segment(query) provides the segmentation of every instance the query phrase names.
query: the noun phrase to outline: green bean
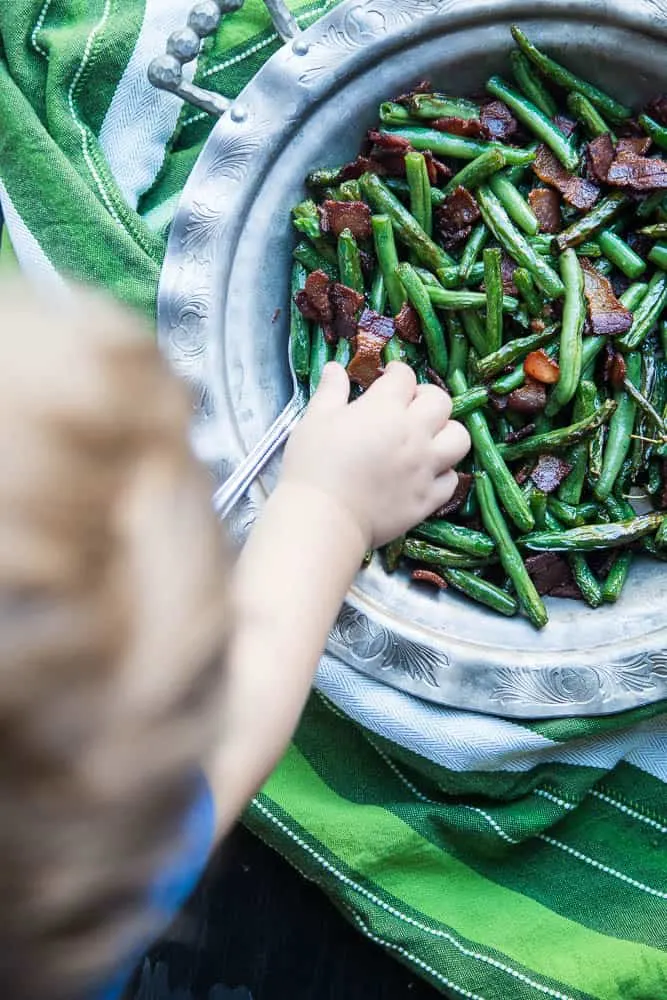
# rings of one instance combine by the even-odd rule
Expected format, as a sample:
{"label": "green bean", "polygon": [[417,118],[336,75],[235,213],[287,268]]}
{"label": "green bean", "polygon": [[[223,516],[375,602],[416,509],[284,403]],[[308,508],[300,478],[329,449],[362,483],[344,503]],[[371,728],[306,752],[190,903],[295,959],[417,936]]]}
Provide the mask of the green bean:
{"label": "green bean", "polygon": [[539,628],[544,627],[549,619],[546,610],[524,565],[519,552],[511,536],[497,502],[491,480],[485,472],[477,472],[475,476],[482,520],[488,533],[495,542],[499,558],[505,571],[512,581],[521,605],[532,623]]}
{"label": "green bean", "polygon": [[[558,254],[558,247],[553,236],[545,234],[539,234],[529,238],[528,242],[537,252],[544,256],[553,256]],[[595,258],[601,258],[602,252],[598,244],[592,241],[588,241],[579,245],[575,248],[578,256],[583,256]]]}
{"label": "green bean", "polygon": [[357,180],[349,180],[340,184],[337,190],[339,200],[344,201],[348,201],[358,202],[362,200],[360,188]]}
{"label": "green bean", "polygon": [[[588,446],[583,443],[574,447],[568,457],[571,470],[559,489],[559,498],[563,503],[579,504],[585,481],[588,464]],[[583,379],[578,387],[573,410],[573,421],[576,423],[591,416],[595,412],[596,406],[597,391],[594,383]]]}
{"label": "green bean", "polygon": [[481,386],[475,386],[470,388],[453,400],[452,404],[451,419],[460,419],[477,409],[483,406],[488,402],[489,394],[488,388]]}
{"label": "green bean", "polygon": [[596,233],[614,219],[628,203],[628,197],[617,190],[599,201],[595,207],[586,215],[578,219],[554,238],[560,251],[577,246]]}
{"label": "green bean", "polygon": [[[615,392],[616,409],[610,423],[601,474],[594,488],[594,494],[598,500],[605,500],[611,493],[615,482],[630,448],[636,410],[636,403],[623,387]],[[641,356],[637,351],[626,355],[627,377],[636,387],[641,378]]]}
{"label": "green bean", "polygon": [[309,381],[309,391],[311,398],[315,393],[319,384],[325,364],[332,359],[332,349],[325,337],[324,332],[321,326],[318,323],[313,330],[311,342]]}
{"label": "green bean", "polygon": [[557,532],[537,532],[524,536],[521,543],[531,550],[542,551],[548,550],[559,551],[593,551],[627,545],[649,534],[654,534],[659,528],[667,515],[653,512],[624,521],[584,526]]}
{"label": "green bean", "polygon": [[628,576],[634,557],[633,553],[630,549],[625,549],[615,555],[613,563],[609,571],[602,587],[602,596],[605,603],[615,603],[619,598]]}
{"label": "green bean", "polygon": [[502,149],[492,148],[475,157],[453,176],[444,188],[444,192],[447,196],[460,186],[472,191],[506,166],[506,159]]}
{"label": "green bean", "polygon": [[539,531],[545,529],[547,518],[547,493],[535,488],[531,491],[530,498],[531,509],[535,522],[536,527]]}
{"label": "green bean", "polygon": [[494,76],[486,84],[487,91],[507,105],[519,121],[533,132],[543,143],[549,147],[566,169],[571,172],[576,171],[579,165],[579,155],[577,149],[539,108],[503,81],[500,77]]}
{"label": "green bean", "polygon": [[503,310],[504,304],[502,270],[502,251],[498,248],[489,248],[484,251],[483,257],[485,270],[486,306],[486,332],[487,354],[499,349],[502,345],[503,323]]}
{"label": "green bean", "polygon": [[449,360],[447,377],[448,381],[453,371],[458,370],[464,373],[467,369],[469,354],[469,346],[467,337],[464,332],[460,317],[454,312],[447,312],[445,319],[449,342]]}
{"label": "green bean", "polygon": [[656,410],[651,403],[640,390],[635,387],[626,377],[623,382],[623,388],[649,419],[663,438],[667,438],[667,428],[662,416]]}
{"label": "green bean", "polygon": [[549,508],[563,525],[567,527],[577,527],[585,524],[592,520],[597,518],[599,511],[597,504],[593,503],[574,505],[564,502],[552,496],[548,497],[548,504]]}
{"label": "green bean", "polygon": [[567,108],[574,117],[583,124],[588,134],[594,138],[608,133],[613,141],[616,142],[616,137],[610,127],[596,108],[586,96],[577,91],[571,91],[567,98]]}
{"label": "green bean", "polygon": [[395,102],[384,102],[380,104],[379,112],[379,116],[381,123],[389,125],[404,125],[413,123],[415,116],[411,115],[409,109]]}
{"label": "green bean", "polygon": [[403,548],[403,556],[409,559],[444,569],[445,568],[474,569],[488,565],[489,559],[480,559],[458,552],[444,548],[419,540],[406,538]]}
{"label": "green bean", "polygon": [[483,263],[477,262],[471,268],[468,277],[462,282],[459,267],[451,267],[443,268],[438,270],[438,277],[441,284],[447,288],[460,288],[463,284],[467,287],[473,287],[480,284],[483,280]]}
{"label": "green bean", "polygon": [[633,351],[639,346],[658,321],[667,303],[667,274],[662,272],[656,272],[649,283],[647,291],[634,314],[633,323],[629,331],[620,337],[616,338],[615,342],[623,351]]}
{"label": "green bean", "polygon": [[372,217],[371,222],[374,241],[374,246],[379,266],[383,275],[387,296],[392,314],[397,315],[407,300],[404,288],[397,276],[396,271],[399,261],[395,243],[393,228],[389,217],[385,215],[377,215]]}
{"label": "green bean", "polygon": [[323,188],[332,187],[338,184],[341,173],[342,166],[337,166],[330,168],[322,168],[315,170],[308,174],[306,181],[308,187],[315,188]]}
{"label": "green bean", "polygon": [[644,297],[648,288],[648,284],[641,282],[636,282],[629,286],[624,293],[620,296],[619,300],[623,306],[631,312],[635,311]]}
{"label": "green bean", "polygon": [[352,356],[351,345],[348,339],[340,338],[337,343],[334,355],[334,360],[339,364],[346,368],[349,364]]}
{"label": "green bean", "polygon": [[497,612],[507,616],[514,616],[518,611],[518,604],[514,598],[501,589],[472,573],[459,570],[447,569],[443,574],[447,583],[452,587],[460,591],[473,600],[484,605]]}
{"label": "green bean", "polygon": [[361,264],[361,258],[359,248],[355,238],[349,229],[344,229],[338,238],[337,250],[340,281],[348,287],[364,294],[364,281]]}
{"label": "green bean", "polygon": [[290,309],[290,346],[292,363],[296,377],[302,382],[308,380],[310,369],[310,324],[297,307],[294,297],[304,287],[307,276],[307,271],[299,262],[295,262],[292,269]]}
{"label": "green bean", "polygon": [[589,566],[584,554],[579,552],[572,552],[567,559],[575,581],[586,603],[593,608],[599,608],[603,602],[603,593],[601,584]]}
{"label": "green bean", "polygon": [[383,561],[386,572],[390,574],[395,572],[398,568],[403,552],[404,545],[406,540],[403,534],[383,548]]}
{"label": "green bean", "polygon": [[[588,461],[588,473],[590,481],[594,485],[598,482],[601,474],[604,456],[604,450],[607,432],[607,426],[603,423],[594,433],[589,442]],[[599,409],[603,403],[603,397],[598,390],[596,393],[595,410]]]}
{"label": "green bean", "polygon": [[628,277],[633,280],[639,278],[646,269],[646,263],[621,237],[611,230],[604,230],[598,234],[598,242],[602,251],[608,259]]}
{"label": "green bean", "polygon": [[[530,509],[517,484],[499,453],[498,448],[493,440],[485,417],[479,410],[475,410],[464,419],[470,434],[475,451],[476,459],[489,475],[508,514],[521,531],[529,531],[534,524]],[[466,391],[467,387],[465,376],[459,370],[450,375],[450,386],[455,397]]]}
{"label": "green bean", "polygon": [[649,137],[650,137],[657,147],[663,150],[667,150],[667,128],[661,125],[651,117],[645,114],[639,115],[639,123]]}
{"label": "green bean", "polygon": [[361,190],[378,214],[384,214],[388,216],[397,235],[416,255],[425,265],[437,272],[439,268],[446,268],[453,265],[452,258],[426,234],[409,212],[375,174],[366,173],[360,179]]}
{"label": "green bean", "polygon": [[567,404],[573,398],[581,377],[583,344],[582,337],[586,314],[586,302],[584,294],[584,281],[582,268],[574,250],[571,248],[564,251],[560,259],[561,275],[565,289],[559,353],[560,375],[549,400],[546,411],[547,416],[551,415]]}
{"label": "green bean", "polygon": [[425,158],[422,153],[410,152],[404,158],[407,179],[410,191],[410,209],[413,216],[426,234],[430,237],[432,236],[432,211],[431,186]]}
{"label": "green bean", "polygon": [[[660,239],[667,237],[667,223],[663,222],[645,226],[637,231],[641,234],[651,238]],[[663,196],[664,196],[664,192],[660,192]]]}
{"label": "green bean", "polygon": [[410,302],[417,312],[420,318],[430,366],[444,379],[447,374],[448,360],[444,334],[441,324],[431,304],[427,289],[410,264],[402,262],[396,269],[396,273],[403,285]]}
{"label": "green bean", "polygon": [[[488,287],[486,292],[459,291],[446,289],[436,281],[426,283],[429,296],[433,304],[439,308],[446,310],[460,310],[484,308],[488,303]],[[519,302],[515,297],[502,294],[502,282],[500,288],[500,298],[498,304],[500,311],[513,312],[519,307]],[[485,255],[490,252],[486,250]]]}
{"label": "green bean", "polygon": [[292,214],[294,227],[300,232],[307,236],[309,240],[314,243],[322,238],[319,212],[316,203],[311,199],[307,199],[294,207]]}
{"label": "green bean", "polygon": [[[403,198],[408,199],[410,194],[408,182],[405,179],[396,177],[384,177],[384,184],[395,194]],[[447,199],[444,193],[441,189],[431,186],[431,200],[433,207],[438,207]]]}
{"label": "green bean", "polygon": [[459,271],[461,279],[464,280],[469,277],[470,271],[473,266],[476,262],[488,239],[488,231],[484,223],[480,221],[473,229],[470,236],[467,241],[462,254],[460,264]]}
{"label": "green bean", "polygon": [[338,274],[337,266],[331,262],[328,258],[323,256],[310,244],[302,241],[298,243],[293,252],[294,259],[304,266],[309,273],[318,270],[322,270],[333,280],[338,280]]}
{"label": "green bean", "polygon": [[654,245],[648,254],[648,260],[663,270],[667,270],[667,244],[660,242]]}
{"label": "green bean", "polygon": [[460,311],[461,318],[466,335],[477,356],[483,356],[488,353],[488,349],[485,326],[477,312],[471,309]]}
{"label": "green bean", "polygon": [[532,351],[538,349],[551,341],[556,335],[558,331],[558,325],[553,325],[542,330],[522,338],[517,338],[506,343],[498,350],[479,360],[476,364],[476,373],[480,379],[486,381]]}
{"label": "green bean", "polygon": [[529,204],[508,178],[505,172],[496,174],[488,179],[488,185],[505,209],[512,221],[529,236],[533,236],[538,233],[540,224]]}
{"label": "green bean", "polygon": [[599,89],[572,73],[560,64],[548,56],[531,43],[523,31],[517,26],[512,26],[512,35],[521,50],[547,79],[557,85],[569,91],[574,90],[582,94],[601,112],[614,123],[622,122],[631,117],[632,113],[631,109],[621,104]]}
{"label": "green bean", "polygon": [[531,273],[526,268],[518,268],[514,271],[513,280],[515,285],[523,299],[530,315],[534,317],[538,317],[542,314],[543,304],[535,286]]}
{"label": "green bean", "polygon": [[459,551],[478,558],[483,558],[489,556],[494,552],[495,546],[491,538],[483,533],[455,525],[446,520],[434,520],[422,523],[414,529],[414,534],[421,539],[441,546]]}
{"label": "green bean", "polygon": [[655,537],[655,542],[658,547],[663,548],[667,545],[667,524],[664,519],[658,530]]}
{"label": "green bean", "polygon": [[499,150],[503,153],[507,166],[524,165],[532,163],[535,157],[534,152],[516,147],[506,146],[497,142],[488,142],[466,138],[426,128],[402,127],[398,129],[381,129],[384,134],[397,135],[409,141],[414,149],[421,151],[431,151],[434,155],[457,159],[471,160],[490,150]]}
{"label": "green bean", "polygon": [[374,276],[369,299],[369,307],[373,310],[383,315],[386,307],[386,292],[384,278],[382,271],[378,269]]}
{"label": "green bean", "polygon": [[499,452],[506,461],[511,461],[529,456],[563,450],[573,446],[588,438],[600,425],[609,421],[617,407],[615,401],[607,400],[602,406],[589,416],[571,425],[531,436],[513,444],[502,444],[498,446]]}
{"label": "green bean", "polygon": [[452,118],[475,119],[479,118],[481,108],[475,102],[462,98],[443,95],[435,94],[413,94],[408,103],[408,109],[411,114],[420,119],[433,120],[441,118]]}
{"label": "green bean", "polygon": [[549,119],[556,117],[558,109],[555,101],[542,82],[540,78],[534,71],[530,62],[520,50],[513,50],[510,54],[510,62],[515,80],[520,89],[529,100]]}
{"label": "green bean", "polygon": [[504,209],[492,191],[487,186],[481,186],[477,193],[477,200],[484,221],[498,241],[519,264],[531,272],[540,286],[549,295],[556,298],[563,294],[564,286],[556,273],[544,259],[533,250],[524,237],[513,225]]}

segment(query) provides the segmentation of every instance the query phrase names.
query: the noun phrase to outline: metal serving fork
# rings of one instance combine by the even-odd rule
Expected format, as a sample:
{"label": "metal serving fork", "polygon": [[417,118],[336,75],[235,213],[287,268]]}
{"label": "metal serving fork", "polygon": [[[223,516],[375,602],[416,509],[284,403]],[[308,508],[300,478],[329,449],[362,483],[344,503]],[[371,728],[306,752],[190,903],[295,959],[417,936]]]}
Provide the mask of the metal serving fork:
{"label": "metal serving fork", "polygon": [[[151,63],[148,70],[149,81],[156,87],[172,92],[182,99],[213,115],[220,116],[228,110],[233,101],[213,92],[205,90],[183,78],[183,66],[198,57],[204,39],[217,30],[224,15],[240,10],[245,0],[202,0],[194,5],[188,18],[187,26],[172,33],[168,40],[165,54],[157,57]],[[213,496],[214,509],[223,519],[227,516],[284,442],[306,408],[307,394],[295,376],[290,350],[289,365],[293,388],[291,399],[263,437]],[[300,35],[300,27],[283,0],[264,0],[272,19],[276,31],[285,43]]]}

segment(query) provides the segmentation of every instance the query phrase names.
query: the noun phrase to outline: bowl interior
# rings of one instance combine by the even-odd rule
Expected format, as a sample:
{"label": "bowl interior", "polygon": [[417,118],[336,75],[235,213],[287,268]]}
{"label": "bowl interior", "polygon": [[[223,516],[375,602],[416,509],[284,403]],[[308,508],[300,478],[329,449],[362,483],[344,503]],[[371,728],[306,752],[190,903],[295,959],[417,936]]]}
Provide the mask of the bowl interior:
{"label": "bowl interior", "polygon": [[[223,304],[224,341],[217,378],[234,411],[238,434],[246,451],[259,439],[290,396],[290,382],[286,363],[289,307],[288,275],[294,238],[290,221],[290,208],[304,196],[303,178],[313,167],[339,164],[355,156],[366,129],[376,121],[378,105],[422,78],[431,79],[436,88],[461,96],[481,91],[488,76],[498,72],[508,76],[508,55],[512,46],[506,6],[489,4],[485,22],[468,23],[453,31],[436,29],[426,38],[406,40],[378,62],[371,55],[357,75],[333,82],[327,97],[316,104],[276,151],[270,168],[261,174],[240,233]],[[550,601],[550,625],[541,635],[537,651],[535,631],[522,619],[504,620],[448,593],[432,596],[409,587],[405,576],[386,577],[377,559],[357,580],[351,599],[363,611],[405,634],[412,629],[428,634],[434,646],[459,642],[492,648],[511,665],[517,652],[538,658],[583,647],[599,660],[603,646],[634,643],[663,627],[667,577],[660,564],[638,563],[620,604],[593,612],[579,602]],[[665,89],[665,44],[626,26],[586,21],[586,4],[579,4],[574,14],[519,21],[531,37],[574,70],[632,105]],[[277,467],[275,463],[267,471],[263,484],[268,491],[274,483]],[[257,383],[256,390],[248,394],[248,372]]]}

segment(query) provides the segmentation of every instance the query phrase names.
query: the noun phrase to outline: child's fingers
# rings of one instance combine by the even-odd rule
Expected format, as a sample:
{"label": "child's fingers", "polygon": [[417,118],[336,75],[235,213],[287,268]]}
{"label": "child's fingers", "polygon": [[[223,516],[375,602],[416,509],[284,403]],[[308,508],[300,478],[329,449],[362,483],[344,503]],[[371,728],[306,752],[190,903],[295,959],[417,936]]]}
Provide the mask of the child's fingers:
{"label": "child's fingers", "polygon": [[449,421],[444,429],[439,432],[434,439],[433,445],[436,462],[436,469],[440,472],[450,469],[461,461],[470,450],[471,443],[469,434],[464,425],[456,421]]}
{"label": "child's fingers", "polygon": [[362,400],[371,400],[391,397],[408,405],[416,394],[417,384],[415,373],[409,366],[399,362],[391,362],[387,367],[383,375],[375,381],[368,391],[363,395]]}
{"label": "child's fingers", "polygon": [[348,400],[350,388],[349,378],[345,369],[341,364],[330,362],[324,366],[319,384],[310,404],[310,409],[321,410],[328,410],[335,409],[346,404]]}
{"label": "child's fingers", "polygon": [[446,425],[451,413],[452,405],[450,396],[434,385],[418,385],[415,397],[410,405],[409,412],[410,417],[418,421],[428,428],[430,432],[435,434],[443,429]]}
{"label": "child's fingers", "polygon": [[450,469],[435,478],[432,493],[432,509],[430,513],[445,505],[452,497],[458,485],[458,476],[455,470]]}

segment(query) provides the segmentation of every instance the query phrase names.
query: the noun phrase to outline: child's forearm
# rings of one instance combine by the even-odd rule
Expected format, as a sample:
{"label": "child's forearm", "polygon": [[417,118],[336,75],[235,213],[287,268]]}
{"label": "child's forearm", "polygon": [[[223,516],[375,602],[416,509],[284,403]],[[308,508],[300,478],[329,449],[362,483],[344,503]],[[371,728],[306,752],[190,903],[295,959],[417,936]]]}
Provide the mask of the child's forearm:
{"label": "child's forearm", "polygon": [[227,829],[252,793],[258,788],[279,759],[297,723],[329,631],[364,556],[365,540],[353,517],[333,499],[313,487],[288,484],[279,486],[271,497],[238,562],[233,579],[233,617],[235,629],[227,663],[227,693],[221,721],[220,746],[211,774],[222,829]]}

